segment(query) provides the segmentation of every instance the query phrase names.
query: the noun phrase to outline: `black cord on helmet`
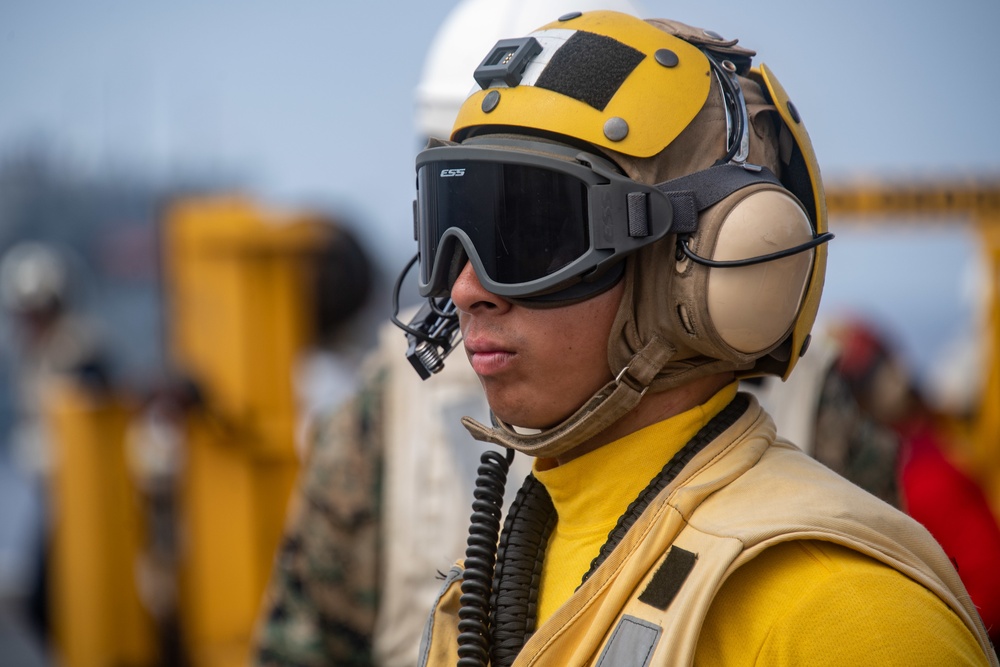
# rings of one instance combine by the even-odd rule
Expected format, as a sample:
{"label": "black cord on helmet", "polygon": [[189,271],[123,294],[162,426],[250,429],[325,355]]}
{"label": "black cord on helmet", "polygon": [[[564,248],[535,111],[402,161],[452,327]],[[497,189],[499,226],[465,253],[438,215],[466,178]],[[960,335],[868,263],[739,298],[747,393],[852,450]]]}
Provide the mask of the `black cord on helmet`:
{"label": "black cord on helmet", "polygon": [[727,153],[721,162],[726,163],[732,162],[741,165],[746,162],[749,154],[749,117],[745,101],[737,74],[736,66],[729,60],[719,61],[710,49],[702,49],[715,73],[721,87],[726,114],[727,126]]}
{"label": "black cord on helmet", "polygon": [[732,260],[712,260],[698,255],[688,246],[689,234],[678,235],[677,243],[679,260],[683,255],[698,264],[714,268],[733,268],[760,264],[790,256],[806,251],[828,242],[834,238],[834,234],[827,232],[815,236],[810,240],[794,247],[771,253],[748,258]]}
{"label": "black cord on helmet", "polygon": [[400,304],[399,298],[401,287],[406,275],[416,262],[418,261],[419,255],[415,254],[403,268],[395,282],[392,295],[392,300],[393,308],[389,319],[398,327],[409,334],[420,337],[424,336],[423,332],[413,328],[398,319]]}

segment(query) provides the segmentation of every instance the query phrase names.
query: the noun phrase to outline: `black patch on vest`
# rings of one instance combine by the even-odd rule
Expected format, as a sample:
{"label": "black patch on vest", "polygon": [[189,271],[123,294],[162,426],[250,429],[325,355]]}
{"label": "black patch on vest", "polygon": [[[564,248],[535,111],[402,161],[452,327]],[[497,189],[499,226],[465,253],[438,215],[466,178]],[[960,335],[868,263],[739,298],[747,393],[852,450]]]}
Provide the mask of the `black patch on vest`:
{"label": "black patch on vest", "polygon": [[640,601],[663,611],[667,609],[695,565],[697,554],[679,548],[674,545],[668,553],[667,557],[653,576],[646,588],[639,597]]}
{"label": "black patch on vest", "polygon": [[603,110],[628,76],[645,57],[643,53],[610,37],[577,30],[556,52],[534,85],[580,100],[598,110]]}

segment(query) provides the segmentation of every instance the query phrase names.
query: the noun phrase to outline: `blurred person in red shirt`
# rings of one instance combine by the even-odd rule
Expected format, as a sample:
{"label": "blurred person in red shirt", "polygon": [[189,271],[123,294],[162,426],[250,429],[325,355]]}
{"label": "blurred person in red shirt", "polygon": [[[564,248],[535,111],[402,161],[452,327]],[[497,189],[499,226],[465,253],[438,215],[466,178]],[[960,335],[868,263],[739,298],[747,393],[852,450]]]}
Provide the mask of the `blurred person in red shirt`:
{"label": "blurred person in red shirt", "polygon": [[898,480],[903,510],[927,528],[952,560],[982,618],[995,645],[1000,639],[1000,526],[987,497],[977,480],[956,464],[949,453],[955,445],[955,434],[947,422],[947,415],[931,405],[918,387],[889,336],[870,323],[852,319],[833,328],[832,335],[841,348],[835,367],[851,389],[861,409],[879,422],[890,426],[900,437]]}

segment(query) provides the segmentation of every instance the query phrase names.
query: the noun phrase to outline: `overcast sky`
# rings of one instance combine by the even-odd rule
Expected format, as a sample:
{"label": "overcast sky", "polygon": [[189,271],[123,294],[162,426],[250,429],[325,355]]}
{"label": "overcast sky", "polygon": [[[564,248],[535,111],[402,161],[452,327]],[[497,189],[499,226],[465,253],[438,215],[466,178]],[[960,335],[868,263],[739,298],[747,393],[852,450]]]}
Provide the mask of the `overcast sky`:
{"label": "overcast sky", "polygon": [[[396,266],[414,250],[409,239],[414,156],[419,144],[413,118],[413,101],[425,53],[455,0],[379,1],[309,0],[182,0],[133,2],[98,0],[0,0],[0,157],[28,141],[43,141],[81,165],[96,171],[122,165],[156,179],[188,170],[238,175],[255,195],[286,205],[331,207],[353,219],[386,266]],[[999,0],[773,1],[644,0],[645,15],[673,18],[738,38],[777,74],[806,121],[827,180],[967,174],[1000,173],[1000,142],[995,44],[1000,20]],[[945,227],[939,232],[902,239],[900,232],[842,232],[833,246],[824,312],[850,299],[876,308],[911,331],[905,334],[920,354],[940,348],[970,317],[962,291],[974,241]]]}

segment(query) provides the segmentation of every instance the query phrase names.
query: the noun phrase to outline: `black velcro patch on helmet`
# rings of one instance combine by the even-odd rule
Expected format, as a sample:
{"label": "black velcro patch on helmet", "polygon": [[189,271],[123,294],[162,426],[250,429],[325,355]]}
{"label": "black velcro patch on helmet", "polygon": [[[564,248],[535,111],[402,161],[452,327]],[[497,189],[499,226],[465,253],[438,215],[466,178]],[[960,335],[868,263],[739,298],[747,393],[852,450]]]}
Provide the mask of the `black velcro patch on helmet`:
{"label": "black velcro patch on helmet", "polygon": [[610,37],[582,31],[577,31],[557,50],[544,70],[537,79],[535,85],[579,100],[599,110],[603,110],[628,76],[645,57],[643,53]]}

